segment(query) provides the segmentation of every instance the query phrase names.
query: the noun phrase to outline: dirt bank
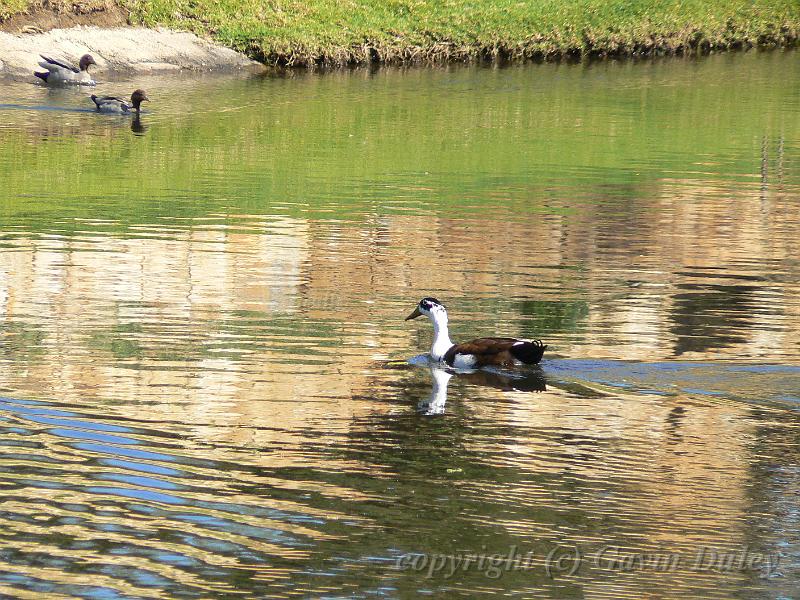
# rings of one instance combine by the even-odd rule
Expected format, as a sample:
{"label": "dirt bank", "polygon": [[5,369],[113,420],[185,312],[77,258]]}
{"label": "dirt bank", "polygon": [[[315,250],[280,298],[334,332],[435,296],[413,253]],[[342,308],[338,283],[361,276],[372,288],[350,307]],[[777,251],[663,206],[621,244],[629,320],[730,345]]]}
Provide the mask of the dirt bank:
{"label": "dirt bank", "polygon": [[100,76],[105,72],[148,73],[182,70],[213,71],[227,71],[239,69],[258,69],[264,67],[240,53],[204,40],[193,34],[165,29],[152,29],[128,27],[101,28],[96,27],[77,26],[66,29],[54,29],[43,33],[15,34],[0,32],[0,77],[21,78],[31,78],[33,70],[37,67],[40,53],[75,61],[84,53],[91,53],[98,64],[95,72]]}
{"label": "dirt bank", "polygon": [[80,25],[89,25],[106,28],[133,25],[128,16],[130,12],[113,0],[28,0],[23,10],[18,12],[5,10],[0,5],[0,30],[9,33],[40,33],[54,29],[64,29]]}

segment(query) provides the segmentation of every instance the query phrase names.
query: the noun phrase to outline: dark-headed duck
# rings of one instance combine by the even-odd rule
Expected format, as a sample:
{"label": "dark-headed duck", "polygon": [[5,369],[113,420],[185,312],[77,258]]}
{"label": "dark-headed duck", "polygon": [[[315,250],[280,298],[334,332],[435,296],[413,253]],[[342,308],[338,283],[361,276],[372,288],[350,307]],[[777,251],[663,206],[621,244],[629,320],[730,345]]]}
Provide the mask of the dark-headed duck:
{"label": "dark-headed duck", "polygon": [[66,62],[57,60],[43,55],[39,55],[43,60],[39,62],[40,66],[48,71],[46,72],[34,72],[34,75],[38,77],[48,84],[61,84],[65,83],[85,85],[95,85],[95,81],[91,77],[88,70],[90,65],[95,65],[97,64],[90,54],[85,54],[80,58],[78,67],[71,65]]}
{"label": "dark-headed duck", "polygon": [[99,97],[95,95],[91,95],[91,99],[95,104],[98,111],[106,113],[139,113],[141,102],[150,100],[143,89],[137,89],[132,94],[129,102],[118,97],[107,96]]}

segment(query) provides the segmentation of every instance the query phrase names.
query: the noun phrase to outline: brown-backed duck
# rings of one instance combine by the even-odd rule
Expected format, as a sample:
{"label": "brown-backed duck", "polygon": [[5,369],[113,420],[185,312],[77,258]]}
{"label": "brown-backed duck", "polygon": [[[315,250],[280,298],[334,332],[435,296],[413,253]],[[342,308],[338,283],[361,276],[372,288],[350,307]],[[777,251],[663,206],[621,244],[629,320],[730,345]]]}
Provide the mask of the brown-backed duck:
{"label": "brown-backed duck", "polygon": [[436,298],[426,297],[421,300],[415,309],[405,320],[410,320],[425,315],[432,321],[434,328],[434,336],[431,352],[432,359],[456,368],[472,369],[490,365],[501,366],[512,366],[522,364],[535,364],[539,363],[547,347],[539,340],[528,340],[512,338],[480,338],[465,343],[455,344],[450,340],[448,330],[448,318],[446,309]]}

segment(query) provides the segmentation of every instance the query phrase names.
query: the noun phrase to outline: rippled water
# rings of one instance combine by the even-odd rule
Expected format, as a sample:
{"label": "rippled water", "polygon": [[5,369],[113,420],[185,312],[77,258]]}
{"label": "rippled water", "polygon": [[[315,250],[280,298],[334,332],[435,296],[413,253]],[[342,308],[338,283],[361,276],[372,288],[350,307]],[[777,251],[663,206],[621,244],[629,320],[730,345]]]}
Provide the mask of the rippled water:
{"label": "rippled water", "polygon": [[[259,78],[180,78],[109,82],[99,90],[122,94],[143,86],[152,100],[141,120],[92,114],[86,90],[50,90],[24,83],[5,83],[0,100],[0,595],[116,597],[418,597],[470,597],[503,593],[521,597],[789,597],[797,590],[800,561],[798,522],[800,399],[800,170],[800,64],[794,51],[651,61],[485,68],[356,71]],[[454,375],[430,368],[419,355],[430,346],[431,326],[402,319],[425,294],[447,303],[455,339],[501,334],[543,338],[550,346],[541,368]]]}

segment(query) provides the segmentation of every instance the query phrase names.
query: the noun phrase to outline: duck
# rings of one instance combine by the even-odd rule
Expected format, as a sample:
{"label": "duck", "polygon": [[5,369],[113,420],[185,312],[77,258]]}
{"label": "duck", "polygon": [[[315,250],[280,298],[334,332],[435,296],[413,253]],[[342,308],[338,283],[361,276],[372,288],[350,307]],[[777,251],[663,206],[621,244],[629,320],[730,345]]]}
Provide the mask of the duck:
{"label": "duck", "polygon": [[448,331],[448,317],[446,307],[434,297],[424,297],[418,304],[414,311],[406,317],[406,321],[426,316],[432,321],[434,328],[434,337],[430,354],[433,360],[455,368],[466,369],[475,369],[487,366],[517,366],[523,364],[533,365],[540,362],[547,347],[541,340],[531,340],[501,337],[480,338],[464,343],[454,344],[450,339]]}
{"label": "duck", "polygon": [[67,83],[83,85],[95,85],[95,81],[91,77],[88,70],[90,65],[96,65],[94,58],[89,54],[84,54],[80,59],[77,67],[68,63],[51,58],[44,55],[39,55],[42,59],[38,64],[47,71],[45,72],[39,72],[35,71],[34,75],[38,77],[48,84],[56,84]]}
{"label": "duck", "polygon": [[138,115],[140,112],[140,106],[143,101],[149,101],[145,91],[141,89],[137,89],[132,94],[129,102],[118,97],[108,96],[99,97],[95,95],[91,95],[91,99],[95,104],[98,111],[106,113],[121,113],[123,114],[132,112]]}

